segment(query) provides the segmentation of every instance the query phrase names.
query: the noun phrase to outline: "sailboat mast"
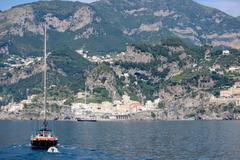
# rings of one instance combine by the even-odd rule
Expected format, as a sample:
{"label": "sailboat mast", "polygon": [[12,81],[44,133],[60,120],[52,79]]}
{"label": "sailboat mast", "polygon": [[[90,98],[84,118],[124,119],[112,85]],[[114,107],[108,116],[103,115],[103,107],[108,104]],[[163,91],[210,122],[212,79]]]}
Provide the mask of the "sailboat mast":
{"label": "sailboat mast", "polygon": [[46,127],[46,105],[47,101],[46,103],[47,99],[47,52],[46,54],[47,50],[47,39],[46,35],[47,33],[46,28],[47,30],[46,25],[45,23],[44,28],[44,127]]}
{"label": "sailboat mast", "polygon": [[[85,83],[85,106],[87,103],[87,89],[86,80]],[[88,67],[86,74],[87,76],[88,74],[89,68]]]}
{"label": "sailboat mast", "polygon": [[86,91],[87,93],[86,88],[86,82],[85,84],[85,106],[87,103],[87,96],[86,93],[87,95]]}

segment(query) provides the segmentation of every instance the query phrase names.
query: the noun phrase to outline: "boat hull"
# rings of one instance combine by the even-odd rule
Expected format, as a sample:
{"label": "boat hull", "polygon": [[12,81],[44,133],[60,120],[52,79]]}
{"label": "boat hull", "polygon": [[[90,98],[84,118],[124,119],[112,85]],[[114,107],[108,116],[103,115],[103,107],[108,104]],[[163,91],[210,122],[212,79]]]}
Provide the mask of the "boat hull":
{"label": "boat hull", "polygon": [[83,122],[97,122],[97,120],[83,120],[81,119],[76,121]]}
{"label": "boat hull", "polygon": [[31,143],[32,148],[39,149],[47,149],[51,147],[57,146],[58,141],[56,140],[51,140],[53,141],[47,140],[32,140]]}
{"label": "boat hull", "polygon": [[77,118],[76,120],[80,122],[97,122],[97,120],[93,119],[85,119]]}

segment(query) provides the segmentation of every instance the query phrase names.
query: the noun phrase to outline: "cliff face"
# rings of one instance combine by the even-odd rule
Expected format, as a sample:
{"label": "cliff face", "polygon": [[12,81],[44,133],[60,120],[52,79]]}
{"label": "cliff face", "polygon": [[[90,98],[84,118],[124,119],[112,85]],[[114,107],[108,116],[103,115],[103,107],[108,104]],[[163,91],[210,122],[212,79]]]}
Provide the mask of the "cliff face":
{"label": "cliff face", "polygon": [[72,16],[67,17],[63,19],[60,19],[60,16],[55,15],[51,12],[47,13],[47,11],[43,17],[39,17],[40,15],[36,12],[40,12],[41,8],[37,8],[41,6],[37,6],[40,5],[46,5],[44,4],[34,4],[32,5],[26,5],[22,7],[18,7],[11,9],[7,11],[2,15],[4,17],[1,19],[5,19],[7,24],[11,25],[9,29],[10,34],[18,36],[23,37],[25,32],[31,32],[37,35],[39,34],[42,35],[43,33],[43,22],[40,22],[42,21],[37,19],[40,18],[45,22],[48,24],[49,28],[52,28],[58,32],[65,32],[66,30],[75,31],[80,29],[92,23],[94,14],[93,10],[88,6],[83,5],[79,5],[79,7],[76,11],[72,11]]}
{"label": "cliff face", "polygon": [[92,70],[91,71],[87,76],[86,82],[86,86],[93,94],[93,90],[97,88],[104,88],[109,92],[112,99],[113,100],[120,100],[121,98],[117,89],[117,82],[116,78],[115,73],[109,66],[105,64],[101,64]]}

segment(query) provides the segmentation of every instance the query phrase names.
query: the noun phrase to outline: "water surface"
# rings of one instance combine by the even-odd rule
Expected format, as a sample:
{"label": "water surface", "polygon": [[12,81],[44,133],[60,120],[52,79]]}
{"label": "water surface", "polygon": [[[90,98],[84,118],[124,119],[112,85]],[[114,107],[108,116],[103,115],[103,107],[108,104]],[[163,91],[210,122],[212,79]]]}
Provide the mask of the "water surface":
{"label": "water surface", "polygon": [[37,121],[0,121],[0,159],[13,160],[63,160],[132,160],[206,160],[240,160],[240,121],[193,121],[167,122],[163,121],[145,122],[100,122],[94,123],[72,122],[50,122],[49,124],[57,134],[60,140],[59,147],[60,153],[56,154],[47,153],[46,151],[36,150],[32,150],[29,143],[30,136],[39,125]]}

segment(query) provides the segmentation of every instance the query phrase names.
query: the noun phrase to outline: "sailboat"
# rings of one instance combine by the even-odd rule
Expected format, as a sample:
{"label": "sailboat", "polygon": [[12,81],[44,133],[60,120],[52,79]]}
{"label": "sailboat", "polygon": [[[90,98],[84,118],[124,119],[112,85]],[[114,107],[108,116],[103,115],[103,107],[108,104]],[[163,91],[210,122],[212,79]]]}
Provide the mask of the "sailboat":
{"label": "sailboat", "polygon": [[51,130],[48,129],[48,125],[46,115],[47,96],[47,52],[47,40],[46,36],[47,32],[46,24],[45,23],[44,30],[44,100],[43,107],[44,117],[42,127],[40,130],[37,130],[35,135],[31,137],[31,145],[33,148],[46,149],[56,146],[57,146],[58,140],[58,138],[53,134]]}

